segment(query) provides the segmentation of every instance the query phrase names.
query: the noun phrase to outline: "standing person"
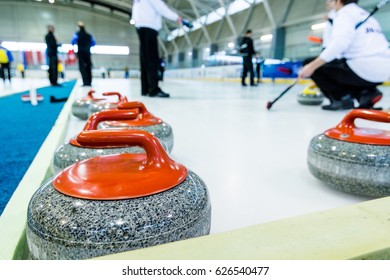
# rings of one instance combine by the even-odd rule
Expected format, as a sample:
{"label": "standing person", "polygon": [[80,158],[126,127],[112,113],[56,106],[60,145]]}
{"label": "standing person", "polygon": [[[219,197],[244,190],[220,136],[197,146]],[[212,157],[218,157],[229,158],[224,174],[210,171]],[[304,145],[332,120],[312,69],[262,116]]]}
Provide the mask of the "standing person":
{"label": "standing person", "polygon": [[57,72],[58,71],[59,76],[61,79],[65,79],[65,72],[64,65],[60,59],[58,62]]}
{"label": "standing person", "polygon": [[256,57],[256,71],[257,83],[261,83],[261,67],[264,63],[264,59],[259,52],[258,54],[257,52],[255,59]]}
{"label": "standing person", "polygon": [[24,64],[20,63],[18,63],[16,67],[16,68],[20,73],[23,80],[25,77],[25,69]]}
{"label": "standing person", "polygon": [[163,81],[165,68],[166,66],[165,60],[164,58],[160,58],[159,63],[159,81]]}
{"label": "standing person", "polygon": [[79,63],[79,68],[82,78],[83,82],[83,86],[91,86],[92,80],[92,68],[91,53],[90,48],[96,44],[94,37],[86,31],[85,26],[83,22],[79,21],[78,23],[79,31],[74,33],[71,42],[72,45],[78,45],[78,50],[77,55]]}
{"label": "standing person", "polygon": [[13,62],[13,58],[12,54],[9,50],[2,46],[2,41],[0,41],[0,76],[3,80],[5,86],[6,79],[5,74],[7,70],[7,75],[10,85],[11,83],[11,72],[10,67],[11,69],[11,63]]}
{"label": "standing person", "polygon": [[387,40],[383,33],[377,20],[371,17],[357,28],[358,24],[362,22],[368,17],[369,13],[357,5],[357,0],[335,0],[335,7],[336,13],[333,21],[332,34],[326,47],[316,59],[304,66],[299,74],[298,78],[302,78],[311,77],[324,94],[330,101],[329,105],[321,106],[325,110],[337,110],[350,109],[354,108],[354,97],[359,103],[358,108],[371,108],[381,99],[382,93],[376,88],[390,77],[390,53]]}
{"label": "standing person", "polygon": [[246,82],[245,81],[247,76],[248,70],[250,74],[250,85],[253,86],[257,86],[254,82],[254,77],[253,64],[252,59],[254,54],[255,54],[252,37],[252,30],[248,29],[246,32],[240,46],[240,52],[243,56],[243,67],[242,80],[241,82],[242,86],[247,86]]}
{"label": "standing person", "polygon": [[133,3],[132,15],[138,35],[140,43],[140,55],[141,77],[141,95],[148,95],[151,97],[169,97],[170,95],[162,91],[158,84],[159,80],[158,70],[159,68],[159,57],[157,36],[159,31],[162,27],[162,17],[166,18],[172,21],[176,21],[177,23],[181,23],[182,19],[177,13],[173,11],[161,0],[134,0]]}
{"label": "standing person", "polygon": [[52,24],[47,26],[48,32],[45,37],[45,40],[47,47],[46,51],[49,64],[49,79],[52,86],[62,86],[57,83],[58,75],[58,53],[57,49],[59,45],[58,46],[57,41],[54,35],[55,28]]}

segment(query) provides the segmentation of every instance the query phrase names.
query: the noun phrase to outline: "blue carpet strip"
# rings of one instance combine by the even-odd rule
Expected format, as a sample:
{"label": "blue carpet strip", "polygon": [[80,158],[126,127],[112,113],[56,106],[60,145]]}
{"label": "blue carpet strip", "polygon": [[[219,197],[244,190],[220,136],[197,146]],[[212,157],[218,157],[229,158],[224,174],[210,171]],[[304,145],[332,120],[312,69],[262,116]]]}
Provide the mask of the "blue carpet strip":
{"label": "blue carpet strip", "polygon": [[0,119],[0,129],[1,133],[0,142],[0,216],[5,207],[34,158],[39,149],[52,128],[57,118],[65,103],[50,103],[50,96],[57,98],[65,98],[69,96],[76,82],[76,81],[64,82],[62,87],[46,87],[37,89],[37,94],[42,94],[45,99],[36,106],[32,106],[30,102],[25,102],[21,101],[21,94],[28,94],[28,91],[0,98],[0,106],[1,110]]}

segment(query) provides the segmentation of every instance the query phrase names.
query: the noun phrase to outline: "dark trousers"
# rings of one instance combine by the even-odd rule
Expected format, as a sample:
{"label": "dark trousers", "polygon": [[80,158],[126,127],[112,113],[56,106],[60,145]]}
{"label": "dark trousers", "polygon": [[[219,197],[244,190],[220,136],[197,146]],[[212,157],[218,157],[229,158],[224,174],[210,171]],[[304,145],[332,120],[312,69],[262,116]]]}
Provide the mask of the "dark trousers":
{"label": "dark trousers", "polygon": [[261,78],[261,63],[256,63],[256,70],[257,82],[260,82]]}
{"label": "dark trousers", "polygon": [[53,85],[57,84],[58,72],[58,60],[57,56],[50,56],[48,57],[49,61],[49,71],[48,69],[49,75],[49,79],[51,84]]}
{"label": "dark trousers", "polygon": [[331,100],[331,101],[335,100],[339,101],[343,96],[350,95],[355,98],[359,98],[362,92],[365,90],[373,91],[380,83],[374,83],[364,80],[354,73],[348,65],[345,59],[336,59],[322,66],[315,71],[311,77],[312,79],[321,90],[325,96]]}
{"label": "dark trousers", "polygon": [[247,76],[248,71],[249,71],[250,77],[250,84],[253,85],[254,83],[254,73],[253,69],[252,56],[244,56],[243,59],[243,67],[242,80],[242,84],[245,84],[245,80]]}
{"label": "dark trousers", "polygon": [[150,93],[154,94],[162,90],[158,86],[159,76],[158,72],[159,66],[159,60],[158,43],[157,39],[158,33],[157,31],[149,28],[138,28],[137,31],[139,37],[140,43],[140,54],[141,76],[141,90],[143,94]]}
{"label": "dark trousers", "polygon": [[7,76],[9,81],[11,82],[11,78],[10,63],[1,63],[0,73],[0,77],[3,79],[4,83],[6,79],[5,74],[7,70]]}
{"label": "dark trousers", "polygon": [[92,82],[92,66],[91,57],[90,53],[80,51],[78,54],[79,69],[82,77],[83,83],[83,85],[88,85],[90,86]]}

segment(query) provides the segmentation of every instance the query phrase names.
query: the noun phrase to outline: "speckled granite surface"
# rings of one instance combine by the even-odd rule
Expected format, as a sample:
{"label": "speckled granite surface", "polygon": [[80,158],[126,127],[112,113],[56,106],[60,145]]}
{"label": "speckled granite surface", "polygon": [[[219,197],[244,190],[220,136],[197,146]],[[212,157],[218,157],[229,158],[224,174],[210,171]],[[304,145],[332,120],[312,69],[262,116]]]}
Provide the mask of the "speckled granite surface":
{"label": "speckled granite surface", "polygon": [[121,126],[120,128],[116,126],[110,126],[107,122],[103,122],[98,124],[98,129],[125,129],[123,128],[129,129],[142,130],[148,132],[157,138],[168,153],[171,153],[174,143],[174,137],[172,127],[168,124],[164,122],[160,123],[160,124],[144,126]]}
{"label": "speckled granite surface", "polygon": [[333,139],[322,134],[313,138],[310,144],[308,154],[307,160],[310,172],[317,178],[335,188],[347,192],[367,196],[375,197],[390,196],[390,174],[389,170],[390,162],[390,146],[370,145],[347,142]]}
{"label": "speckled granite surface", "polygon": [[83,100],[79,99],[81,100],[75,100],[72,104],[72,114],[77,117],[83,120],[87,120],[89,116],[90,106],[94,102],[90,100]]}
{"label": "speckled granite surface", "polygon": [[[145,153],[145,151],[140,147],[112,148],[104,148],[99,149],[79,147],[68,143],[66,143],[58,147],[53,157],[52,165],[52,172],[55,174],[67,167],[79,161],[97,156],[114,154],[129,153]],[[143,130],[148,132],[155,136],[159,140],[163,147],[165,151],[169,153],[172,151],[174,139],[171,126],[165,123],[156,125],[135,127],[128,127],[128,129],[134,129]],[[99,129],[103,129],[107,127],[99,125]]]}
{"label": "speckled granite surface", "polygon": [[63,169],[75,163],[80,161],[98,156],[115,154],[132,153],[146,153],[141,147],[133,146],[135,147],[113,148],[88,148],[76,146],[67,143],[58,147],[53,157],[52,165],[52,173],[56,174]]}
{"label": "speckled granite surface", "polygon": [[147,247],[208,234],[210,230],[211,216],[211,206],[207,189],[202,180],[194,173],[189,170],[188,177],[181,184],[167,191],[157,194],[140,198],[114,201],[84,200],[63,195],[53,188],[51,184],[51,179],[41,186],[33,196],[29,204],[28,211],[27,241],[32,259],[83,259]]}
{"label": "speckled granite surface", "polygon": [[101,103],[97,102],[90,105],[89,108],[88,117],[92,115],[97,112],[99,112],[103,110],[110,109],[115,109],[119,106],[118,105],[117,103],[99,102]]}
{"label": "speckled granite surface", "polygon": [[319,105],[323,103],[324,98],[322,95],[310,94],[298,94],[297,96],[297,100],[300,104],[305,105]]}

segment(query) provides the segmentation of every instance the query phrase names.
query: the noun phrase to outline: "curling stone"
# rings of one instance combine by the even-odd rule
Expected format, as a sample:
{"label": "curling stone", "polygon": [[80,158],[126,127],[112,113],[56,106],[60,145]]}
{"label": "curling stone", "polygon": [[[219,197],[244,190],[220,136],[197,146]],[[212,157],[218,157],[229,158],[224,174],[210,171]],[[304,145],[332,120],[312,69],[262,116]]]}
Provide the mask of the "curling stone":
{"label": "curling stone", "polygon": [[[24,94],[22,95],[21,96],[21,100],[24,102],[31,102],[31,96],[28,94]],[[40,102],[44,100],[44,98],[42,94],[36,94],[36,101]]]}
{"label": "curling stone", "polygon": [[297,99],[300,104],[305,105],[319,105],[323,103],[324,98],[321,92],[318,87],[314,84],[307,87],[300,93],[297,95]]}
{"label": "curling stone", "polygon": [[358,118],[371,121],[379,122],[390,123],[390,114],[382,111],[358,109],[360,110],[353,110],[334,128],[329,129],[323,134],[318,135],[312,139],[309,147],[307,160],[310,172],[316,177],[327,184],[337,189],[350,193],[374,197],[390,196],[390,174],[389,170],[390,162],[390,131],[385,131],[377,129],[356,127],[354,121]]}
{"label": "curling stone", "polygon": [[134,101],[130,102],[125,102],[118,105],[118,109],[133,110],[138,110],[138,115],[136,119],[123,120],[107,121],[99,123],[98,128],[101,129],[131,129],[142,130],[146,131],[150,133],[159,139],[166,151],[171,152],[173,148],[174,140],[173,132],[171,126],[165,122],[151,114],[146,108],[142,102]]}
{"label": "curling stone", "polygon": [[[77,136],[68,142],[58,147],[54,155],[51,167],[53,174],[56,174],[64,168],[77,162],[97,156],[121,153],[144,153],[143,149],[137,146],[126,147],[124,146],[102,146],[98,147],[94,146],[84,146],[77,141]],[[98,124],[103,121],[116,120],[122,120],[135,119],[139,114],[134,110],[106,110],[95,114],[89,118],[82,131],[97,130]]]}
{"label": "curling stone", "polygon": [[127,146],[140,145],[147,154],[121,154],[95,157],[72,165],[44,183],[33,195],[28,206],[27,223],[27,242],[31,259],[84,259],[147,247],[180,240],[206,235],[210,232],[211,214],[211,206],[207,188],[202,180],[197,175],[180,164],[170,159],[157,139],[147,132],[134,130],[118,131],[95,130],[82,132],[78,137],[78,141],[84,145],[101,146],[123,145]]}
{"label": "curling stone", "polygon": [[117,96],[119,100],[115,101],[109,101],[105,100],[94,103],[89,107],[89,110],[88,115],[91,116],[95,113],[103,110],[110,109],[116,109],[120,103],[125,102],[127,102],[127,98],[119,93],[117,92],[107,92],[102,94],[104,95],[102,96]]}
{"label": "curling stone", "polygon": [[104,100],[104,98],[96,98],[92,95],[96,92],[94,90],[90,90],[88,93],[86,98],[79,99],[75,100],[72,104],[72,114],[77,117],[83,120],[87,120],[88,118],[89,112],[89,108],[91,104]]}

